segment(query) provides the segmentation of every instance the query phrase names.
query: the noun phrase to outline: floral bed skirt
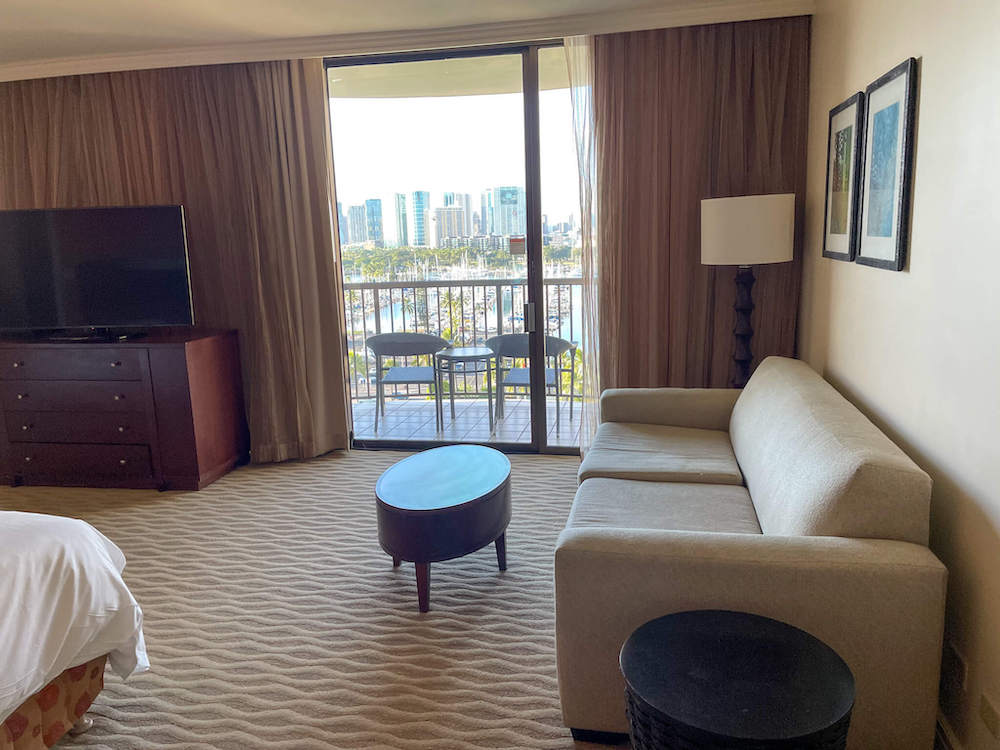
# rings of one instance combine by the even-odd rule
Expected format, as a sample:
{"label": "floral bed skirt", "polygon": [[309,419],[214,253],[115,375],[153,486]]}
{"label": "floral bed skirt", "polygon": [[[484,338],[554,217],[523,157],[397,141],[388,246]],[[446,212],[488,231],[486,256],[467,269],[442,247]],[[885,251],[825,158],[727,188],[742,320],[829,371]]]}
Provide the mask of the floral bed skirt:
{"label": "floral bed skirt", "polygon": [[0,750],[44,750],[54,745],[88,709],[102,688],[106,656],[102,656],[85,664],[70,668],[62,673],[41,690],[26,701],[5,720],[0,731]]}

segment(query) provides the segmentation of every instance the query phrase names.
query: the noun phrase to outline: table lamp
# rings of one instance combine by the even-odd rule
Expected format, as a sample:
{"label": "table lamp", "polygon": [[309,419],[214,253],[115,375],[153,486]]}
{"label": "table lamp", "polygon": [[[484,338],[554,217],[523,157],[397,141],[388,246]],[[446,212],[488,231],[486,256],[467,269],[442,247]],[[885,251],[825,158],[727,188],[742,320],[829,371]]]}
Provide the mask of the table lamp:
{"label": "table lamp", "polygon": [[768,194],[706,199],[701,201],[701,263],[708,265],[738,265],[735,281],[737,289],[735,302],[736,320],[734,329],[735,347],[733,357],[736,367],[731,385],[741,389],[749,378],[753,356],[750,343],[753,333],[751,314],[754,307],[751,292],[755,280],[752,265],[786,262],[793,260],[795,194]]}

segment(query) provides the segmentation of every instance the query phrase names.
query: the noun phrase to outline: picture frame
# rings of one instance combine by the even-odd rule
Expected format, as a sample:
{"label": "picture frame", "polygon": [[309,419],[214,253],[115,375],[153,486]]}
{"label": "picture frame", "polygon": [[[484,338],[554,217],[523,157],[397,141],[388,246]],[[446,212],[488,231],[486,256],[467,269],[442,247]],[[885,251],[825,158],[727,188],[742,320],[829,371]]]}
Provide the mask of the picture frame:
{"label": "picture frame", "polygon": [[908,246],[911,202],[917,81],[917,60],[909,58],[870,84],[865,91],[866,109],[865,118],[858,250],[855,259],[859,264],[901,272],[905,266]]}
{"label": "picture frame", "polygon": [[824,222],[823,257],[846,261],[854,261],[857,252],[863,141],[862,132],[865,120],[865,98],[863,92],[859,91],[829,111]]}

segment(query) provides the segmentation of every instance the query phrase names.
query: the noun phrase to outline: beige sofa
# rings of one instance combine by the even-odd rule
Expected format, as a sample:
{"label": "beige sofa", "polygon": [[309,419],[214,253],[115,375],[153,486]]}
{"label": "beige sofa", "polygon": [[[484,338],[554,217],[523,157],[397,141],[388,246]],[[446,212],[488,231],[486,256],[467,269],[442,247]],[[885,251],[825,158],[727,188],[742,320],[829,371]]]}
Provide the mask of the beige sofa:
{"label": "beige sofa", "polygon": [[833,647],[851,667],[856,681],[856,699],[848,745],[859,750],[914,750],[933,747],[947,570],[927,548],[931,479],[853,406],[803,362],[772,356],[761,363],[745,389],[623,389],[606,391],[601,398],[601,426],[578,471],[581,483],[555,554],[556,621],[559,688],[565,724],[577,734],[627,731],[618,656],[625,638],[643,622],[670,612],[707,608],[741,610],[779,619],[808,631]]}

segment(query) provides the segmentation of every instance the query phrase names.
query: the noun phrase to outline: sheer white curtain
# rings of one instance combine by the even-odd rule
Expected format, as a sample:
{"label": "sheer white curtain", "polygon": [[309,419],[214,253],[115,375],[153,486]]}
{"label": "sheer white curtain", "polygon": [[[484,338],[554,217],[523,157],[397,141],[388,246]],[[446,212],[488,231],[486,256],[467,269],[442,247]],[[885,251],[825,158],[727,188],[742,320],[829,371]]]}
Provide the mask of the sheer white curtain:
{"label": "sheer white curtain", "polygon": [[567,59],[579,175],[581,224],[583,291],[582,306],[583,343],[583,404],[581,426],[581,452],[585,452],[589,447],[599,422],[598,406],[601,387],[599,376],[599,358],[598,251],[598,229],[597,176],[593,96],[594,75],[593,36],[574,36],[565,38],[564,47]]}

